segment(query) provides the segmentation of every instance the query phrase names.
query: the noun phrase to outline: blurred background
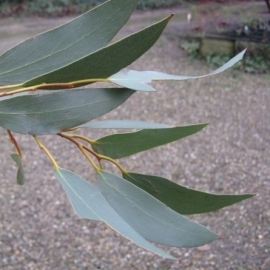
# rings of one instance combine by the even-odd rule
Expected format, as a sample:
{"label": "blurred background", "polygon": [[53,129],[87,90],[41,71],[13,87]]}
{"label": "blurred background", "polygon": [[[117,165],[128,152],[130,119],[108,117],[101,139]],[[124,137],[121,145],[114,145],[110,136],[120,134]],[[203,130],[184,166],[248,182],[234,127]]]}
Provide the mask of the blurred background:
{"label": "blurred background", "polygon": [[[191,57],[204,59],[209,65],[218,66],[226,62],[234,54],[241,51],[248,46],[249,49],[243,65],[238,64],[238,68],[250,73],[264,73],[270,71],[270,54],[269,50],[270,38],[270,0],[241,0],[237,1],[211,0],[140,0],[137,7],[138,11],[144,12],[169,8],[173,9],[177,8],[181,9],[181,14],[176,14],[177,18],[181,20],[175,30],[181,40],[180,45]],[[99,4],[106,2],[104,0],[9,0],[0,0],[0,14],[1,18],[23,18],[28,16],[35,17],[40,17],[55,18],[78,15]]]}

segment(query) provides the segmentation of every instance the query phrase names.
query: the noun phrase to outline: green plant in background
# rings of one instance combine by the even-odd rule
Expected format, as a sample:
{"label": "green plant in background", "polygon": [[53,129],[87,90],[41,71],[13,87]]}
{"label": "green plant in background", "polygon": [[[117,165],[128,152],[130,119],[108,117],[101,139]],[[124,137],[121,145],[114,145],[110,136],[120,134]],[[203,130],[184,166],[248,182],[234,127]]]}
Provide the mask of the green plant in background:
{"label": "green plant in background", "polygon": [[[256,73],[254,74],[262,73],[266,73],[270,71],[270,59],[269,55],[270,52],[269,45],[263,43],[261,44],[249,42],[245,42],[237,41],[235,45],[235,51],[238,52],[242,51],[244,48],[248,47],[248,52],[242,62],[239,62],[234,65],[233,68],[243,71],[247,73]],[[183,41],[180,46],[193,58],[201,60],[206,61],[209,66],[217,67],[223,65],[230,59],[230,55],[223,54],[211,53],[203,57],[200,52],[200,42],[197,38],[192,40]]]}
{"label": "green plant in background", "polygon": [[237,51],[239,51],[246,47],[248,48],[248,52],[242,64],[243,65],[239,65],[239,68],[245,72],[250,73],[269,73],[270,69],[270,48],[268,43],[263,43],[243,42],[236,42],[235,46]]}
{"label": "green plant in background", "polygon": [[177,4],[180,4],[184,2],[183,0],[140,0],[138,4],[138,8],[141,9],[146,10],[144,9],[155,8],[166,7]]}
{"label": "green plant in background", "polygon": [[[256,53],[254,52],[249,52],[246,56],[242,63],[238,62],[233,68],[236,69],[249,73],[257,74],[266,73],[270,71],[270,61],[269,57],[265,57],[261,54],[256,55]],[[208,55],[204,57],[204,58],[209,65],[214,67],[219,66],[227,62],[230,57],[231,56],[220,54],[208,54]]]}
{"label": "green plant in background", "polygon": [[[17,181],[20,185],[25,183],[22,152],[12,132],[21,133],[34,138],[36,142],[49,158],[54,168],[55,177],[61,184],[76,213],[83,218],[103,221],[116,231],[140,246],[166,258],[174,258],[169,254],[157,247],[152,242],[168,246],[183,247],[193,247],[203,245],[217,239],[217,235],[206,228],[188,219],[184,215],[207,213],[252,197],[254,194],[230,195],[218,195],[190,189],[159,176],[142,174],[130,171],[115,160],[190,136],[206,127],[205,123],[183,126],[175,126],[131,120],[90,121],[118,107],[137,91],[155,91],[149,84],[153,80],[182,80],[202,77],[220,73],[242,59],[244,52],[236,56],[219,69],[207,75],[197,77],[171,75],[154,71],[137,71],[124,69],[153,46],[172,17],[172,15],[142,30],[111,44],[108,43],[129,18],[138,1],[134,0],[110,0],[66,24],[32,38],[12,48],[0,56],[0,125],[6,130],[17,151],[11,156],[18,166]],[[78,148],[79,152],[85,157],[96,173],[96,183],[90,183],[78,175],[61,167],[40,139],[39,135],[52,134],[67,140]],[[109,135],[96,140],[76,133],[78,128],[114,128],[139,129],[135,132]],[[118,86],[110,88],[93,88],[81,87],[98,82],[108,82]],[[104,170],[104,162],[110,162],[119,168],[120,176]],[[32,94],[37,90],[44,90],[40,93]]]}
{"label": "green plant in background", "polygon": [[69,0],[52,0],[48,1],[40,0],[36,0],[34,1],[30,1],[29,3],[29,7],[28,7],[31,12],[38,12],[42,11],[44,13],[48,13],[61,12],[63,7],[71,3],[70,2]]}
{"label": "green plant in background", "polygon": [[191,57],[198,58],[200,57],[200,51],[199,53],[200,45],[200,41],[198,40],[189,40],[191,41],[186,41],[180,44],[181,48],[185,50]]}
{"label": "green plant in background", "polygon": [[[230,56],[225,54],[218,54],[212,53],[214,54],[209,54],[205,56],[205,59],[208,64],[212,66],[219,66],[227,62],[230,58]],[[241,63],[237,63],[234,67],[234,68],[240,64]]]}

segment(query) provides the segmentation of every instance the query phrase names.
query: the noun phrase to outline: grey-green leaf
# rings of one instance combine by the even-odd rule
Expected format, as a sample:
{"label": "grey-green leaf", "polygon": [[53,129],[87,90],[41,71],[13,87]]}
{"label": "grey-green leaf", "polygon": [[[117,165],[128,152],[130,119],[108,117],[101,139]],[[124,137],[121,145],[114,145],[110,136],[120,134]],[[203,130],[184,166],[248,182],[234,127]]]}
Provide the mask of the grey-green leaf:
{"label": "grey-green leaf", "polygon": [[107,45],[110,40],[112,39],[122,26],[126,23],[138,1],[139,0],[111,0],[101,5],[79,17],[61,26],[32,38],[14,47],[0,56],[0,83],[1,85],[22,83],[26,81],[65,66]]}
{"label": "grey-green leaf", "polygon": [[18,153],[13,153],[10,155],[14,162],[16,163],[18,167],[16,179],[17,179],[17,183],[20,185],[24,185],[26,181],[23,170],[22,161],[22,160]]}
{"label": "grey-green leaf", "polygon": [[113,209],[97,187],[91,184],[84,179],[77,175],[71,172],[61,168],[54,171],[56,177],[63,187],[75,211],[80,217],[89,219],[98,220],[102,220],[113,229],[139,246],[148,250],[162,257],[167,258],[173,259],[173,257],[167,253],[150,243],[146,240],[137,232]]}
{"label": "grey-green leaf", "polygon": [[83,124],[116,108],[129,98],[134,92],[133,90],[118,88],[92,89],[83,89],[53,92],[48,94],[26,95],[15,96],[8,99],[0,100],[0,126],[12,131],[25,134],[32,134],[36,135],[43,134],[56,134],[60,132]]}
{"label": "grey-green leaf", "polygon": [[175,211],[183,215],[198,214],[215,211],[227,206],[234,204],[246,199],[250,198],[254,196],[254,194],[228,195],[223,194],[221,195],[208,193],[187,188],[160,176],[151,175],[147,175],[131,172],[127,172],[123,174],[123,178],[140,188],[147,192],[162,202]]}
{"label": "grey-green leaf", "polygon": [[153,129],[160,128],[166,128],[170,127],[169,125],[157,123],[129,120],[110,120],[106,121],[91,122],[81,125],[80,128],[91,128],[110,129],[150,129],[155,128]]}
{"label": "grey-green leaf", "polygon": [[133,228],[149,241],[169,246],[180,247],[193,247],[200,246],[215,240],[217,236],[206,228],[182,216],[168,207],[164,204],[143,190],[123,179],[110,173],[103,171],[97,171],[97,178],[104,196],[119,215]]}
{"label": "grey-green leaf", "polygon": [[131,89],[139,91],[155,91],[155,89],[148,84],[155,80],[183,80],[201,78],[217,74],[222,72],[226,70],[242,59],[244,55],[245,50],[240,53],[234,57],[221,67],[214,71],[210,73],[205,75],[195,76],[185,76],[173,75],[160,72],[152,71],[142,71],[128,70],[124,69],[113,75],[109,77],[109,81],[121,86]]}
{"label": "grey-green leaf", "polygon": [[129,65],[150,49],[160,36],[172,16],[170,16],[155,24],[129,36],[123,39],[89,55],[86,55],[78,60],[57,70],[43,75],[28,81],[24,83],[24,86],[31,86],[44,83],[66,83],[80,80],[99,79],[106,79]]}
{"label": "grey-green leaf", "polygon": [[99,139],[95,141],[92,145],[93,149],[100,154],[113,158],[122,158],[128,156],[159,146],[181,139],[185,137],[193,134],[203,129],[207,124],[195,124],[197,125],[181,126],[169,128],[153,129],[146,129],[131,133],[115,134],[106,136]]}

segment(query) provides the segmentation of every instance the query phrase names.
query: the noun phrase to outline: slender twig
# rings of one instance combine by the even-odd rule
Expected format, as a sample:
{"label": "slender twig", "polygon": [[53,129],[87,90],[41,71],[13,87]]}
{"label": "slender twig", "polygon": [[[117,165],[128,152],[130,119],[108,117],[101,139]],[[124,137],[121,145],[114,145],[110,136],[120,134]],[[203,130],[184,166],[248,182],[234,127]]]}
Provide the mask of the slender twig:
{"label": "slender twig", "polygon": [[61,133],[62,135],[72,138],[76,139],[74,138],[80,139],[90,144],[91,145],[95,143],[95,141],[88,138],[84,136],[77,134],[67,134]]}
{"label": "slender twig", "polygon": [[19,156],[22,157],[22,152],[19,145],[16,140],[14,136],[12,134],[10,130],[7,130],[7,132],[9,136],[10,140],[15,147]]}
{"label": "slender twig", "polygon": [[59,166],[52,155],[49,151],[45,146],[39,139],[36,135],[33,135],[33,136],[41,150],[43,150],[49,158],[50,159],[52,163],[56,170],[57,169],[59,168]]}
{"label": "slender twig", "polygon": [[80,144],[83,148],[84,149],[96,157],[98,161],[100,168],[103,169],[103,167],[101,161],[102,160],[99,156],[98,154],[88,147],[83,144]]}
{"label": "slender twig", "polygon": [[0,91],[11,89],[20,87],[23,85],[21,84],[13,84],[15,85],[10,85],[0,86]]}
{"label": "slender twig", "polygon": [[76,140],[74,138],[72,135],[69,135],[62,133],[57,134],[63,138],[65,138],[73,143],[77,146],[87,159],[94,168],[95,170],[99,170],[99,168],[98,168],[85,150],[86,150],[96,157],[98,160],[100,167],[102,167],[100,160],[97,154],[89,148],[87,148],[87,147]]}
{"label": "slender twig", "polygon": [[101,160],[105,160],[110,162],[114,164],[122,173],[127,173],[127,172],[118,162],[113,159],[103,155],[98,155]]}
{"label": "slender twig", "polygon": [[[45,89],[52,88],[61,89],[73,88],[79,85],[90,84],[90,83],[99,82],[106,82],[109,80],[107,79],[85,79],[87,80],[82,80],[74,81],[66,83],[44,83],[33,86],[25,87],[17,89],[12,91],[0,93],[0,97],[3,96],[13,95],[16,94],[20,93],[25,92],[35,91],[39,89]],[[0,90],[5,90],[10,88],[14,88],[14,85],[11,85],[10,86],[2,87],[1,86]],[[22,84],[18,85],[15,85],[16,86],[22,86]]]}
{"label": "slender twig", "polygon": [[[79,143],[78,146],[81,151],[90,163],[94,168],[97,172],[98,170],[99,172],[100,168],[98,168],[91,158],[90,158],[88,154],[85,150],[82,144]],[[101,165],[100,162],[99,164]]]}
{"label": "slender twig", "polygon": [[[76,138],[83,139],[91,144],[92,140],[88,139],[85,137],[75,134],[71,134],[59,133],[58,135],[62,137],[67,139],[72,142],[78,146],[84,144],[82,144],[76,140],[75,140]],[[98,154],[89,148],[85,147],[87,148],[86,150],[96,157],[98,160],[99,158]]]}
{"label": "slender twig", "polygon": [[102,168],[101,162],[99,161],[104,160],[105,160],[110,162],[114,164],[122,173],[126,173],[126,171],[118,162],[113,159],[103,155],[101,155],[97,153],[88,147],[83,144],[82,144],[75,140],[77,137],[77,139],[81,139],[89,143],[90,144],[91,144],[96,141],[94,141],[83,136],[76,134],[71,134],[59,133],[58,135],[65,138],[69,140],[75,144],[79,147],[79,144],[84,149],[96,157],[99,163],[101,168]]}
{"label": "slender twig", "polygon": [[78,129],[80,127],[78,126],[79,127],[68,128],[63,130],[63,132],[70,132]]}

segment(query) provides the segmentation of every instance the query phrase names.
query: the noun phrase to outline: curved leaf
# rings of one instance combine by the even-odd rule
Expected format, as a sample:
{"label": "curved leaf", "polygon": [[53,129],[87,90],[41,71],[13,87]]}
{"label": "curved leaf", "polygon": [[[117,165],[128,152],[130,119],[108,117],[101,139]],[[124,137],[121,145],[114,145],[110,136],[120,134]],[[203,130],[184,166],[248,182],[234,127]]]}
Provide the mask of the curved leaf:
{"label": "curved leaf", "polygon": [[133,228],[145,238],[150,241],[169,246],[180,247],[193,247],[202,245],[211,242],[217,238],[217,236],[206,228],[182,216],[165,205],[141,189],[125,180],[117,176],[104,171],[98,171],[97,178],[104,196],[119,215]]}
{"label": "curved leaf", "polygon": [[125,70],[127,69],[122,70],[108,78],[108,80],[118,85],[131,89],[139,91],[155,91],[155,89],[147,84],[155,80],[183,80],[201,78],[217,74],[222,72],[231,67],[236,63],[242,59],[246,50],[245,50],[240,53],[234,57],[221,67],[214,71],[210,73],[205,75],[195,76],[190,76],[172,75],[160,72],[152,71],[145,71]]}
{"label": "curved leaf", "polygon": [[227,206],[234,204],[246,199],[250,198],[254,196],[254,194],[230,195],[221,195],[208,193],[187,188],[160,176],[148,175],[140,174],[132,172],[127,172],[123,174],[123,178],[140,188],[147,192],[162,202],[175,211],[183,215],[198,214],[215,211]]}
{"label": "curved leaf", "polygon": [[24,82],[67,65],[82,57],[91,53],[105,46],[112,39],[122,26],[126,23],[138,1],[139,0],[112,0],[105,3],[67,23],[61,26],[32,38],[14,47],[0,56],[0,84],[15,84]]}
{"label": "curved leaf", "polygon": [[132,95],[135,91],[122,88],[110,88],[106,89],[83,89],[64,91],[59,91],[48,94],[26,95],[15,96],[8,99],[0,100],[0,125],[6,129],[19,133],[36,135],[43,134],[56,134],[64,130],[78,126],[106,113],[119,106]]}
{"label": "curved leaf", "polygon": [[80,217],[89,219],[100,220],[104,221],[108,225],[122,235],[132,241],[139,246],[148,250],[162,257],[167,258],[173,259],[174,258],[170,255],[147,241],[132,228],[126,221],[122,219],[120,215],[112,208],[96,186],[94,186],[79,176],[69,171],[60,168],[54,172],[56,177],[63,187],[74,210]]}
{"label": "curved leaf", "polygon": [[196,124],[198,125],[181,126],[169,128],[155,129],[147,129],[131,133],[115,134],[106,136],[99,139],[95,141],[92,145],[93,149],[98,153],[112,158],[121,158],[135,154],[149,149],[169,143],[180,139],[193,134],[203,129],[207,124]]}
{"label": "curved leaf", "polygon": [[115,129],[141,129],[162,128],[166,128],[170,127],[169,125],[149,122],[140,121],[126,120],[109,120],[107,121],[90,122],[82,125],[81,124],[80,128],[100,128],[105,129],[103,128],[110,129],[108,128]]}
{"label": "curved leaf", "polygon": [[131,64],[148,50],[152,47],[162,33],[168,22],[172,16],[170,16],[155,24],[125,38],[102,49],[84,57],[72,63],[52,72],[43,75],[28,81],[24,83],[24,86],[31,86],[46,83],[64,83],[81,80],[98,79],[105,79]]}
{"label": "curved leaf", "polygon": [[17,174],[16,179],[17,177],[17,183],[20,185],[24,185],[26,181],[25,177],[24,176],[23,168],[22,164],[22,160],[18,153],[13,153],[12,152],[11,157],[15,163],[16,163],[18,167]]}

